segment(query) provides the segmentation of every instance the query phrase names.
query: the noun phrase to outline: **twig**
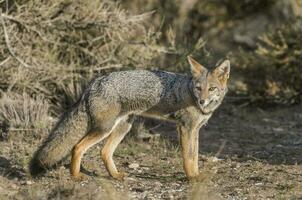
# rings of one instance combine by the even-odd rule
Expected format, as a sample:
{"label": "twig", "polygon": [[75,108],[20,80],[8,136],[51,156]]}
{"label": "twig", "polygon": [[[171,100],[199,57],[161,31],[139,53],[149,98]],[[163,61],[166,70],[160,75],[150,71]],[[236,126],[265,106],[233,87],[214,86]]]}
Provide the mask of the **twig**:
{"label": "twig", "polygon": [[218,150],[215,155],[216,158],[219,157],[219,156],[223,150],[226,144],[227,140],[223,140]]}
{"label": "twig", "polygon": [[47,38],[43,36],[43,34],[34,28],[30,26],[27,25],[26,22],[23,21],[19,19],[8,15],[2,14],[2,17],[12,21],[19,24],[19,25],[23,26],[26,30],[34,32],[38,36],[45,42],[55,45],[58,45],[64,47],[73,47],[81,51],[85,54],[91,57],[96,61],[98,66],[100,66],[103,64],[99,62],[96,55],[95,55],[86,48],[82,47],[79,45],[70,44],[65,42],[61,42],[59,43],[55,41],[50,40]]}
{"label": "twig", "polygon": [[153,130],[158,128],[164,124],[162,123],[160,123],[156,125],[155,126],[148,129],[148,131],[153,131]]}
{"label": "twig", "polygon": [[37,129],[27,128],[10,128],[9,131],[30,131],[35,130]]}
{"label": "twig", "polygon": [[0,16],[1,23],[4,33],[6,45],[9,51],[9,52],[11,55],[13,57],[21,64],[25,67],[28,68],[32,68],[31,66],[26,63],[16,55],[12,47],[8,36],[7,31],[3,17],[3,15],[1,11]]}
{"label": "twig", "polygon": [[6,12],[5,10],[6,14],[8,14],[9,5],[8,0],[6,0]]}
{"label": "twig", "polygon": [[113,65],[108,65],[103,67],[99,67],[93,70],[94,71],[99,71],[107,69],[115,68],[118,69],[123,67],[123,65],[119,64],[111,64]]}
{"label": "twig", "polygon": [[9,16],[11,15],[2,14],[2,17],[5,19],[9,20],[18,24],[19,25],[24,27],[27,31],[31,31],[38,35],[43,41],[50,43],[58,45],[57,44],[57,43],[46,38],[37,30],[26,24],[26,21],[23,21],[15,17]]}
{"label": "twig", "polygon": [[118,68],[116,69],[123,67],[122,65],[113,65],[101,67],[103,65],[111,60],[111,58],[109,58],[103,61],[104,62],[99,62],[96,55],[92,52],[90,51],[86,48],[79,46],[81,45],[70,44],[65,42],[61,42],[59,43],[55,41],[53,41],[43,36],[43,34],[34,28],[26,24],[26,22],[14,17],[10,16],[11,15],[2,14],[2,17],[8,20],[10,20],[24,27],[26,30],[34,32],[38,36],[45,42],[55,45],[58,45],[64,47],[72,47],[77,49],[94,59],[97,63],[96,64],[97,68],[92,70],[95,71],[99,71],[112,68]]}
{"label": "twig", "polygon": [[0,66],[4,65],[7,61],[9,61],[11,57],[10,56],[8,57],[2,61],[0,62]]}

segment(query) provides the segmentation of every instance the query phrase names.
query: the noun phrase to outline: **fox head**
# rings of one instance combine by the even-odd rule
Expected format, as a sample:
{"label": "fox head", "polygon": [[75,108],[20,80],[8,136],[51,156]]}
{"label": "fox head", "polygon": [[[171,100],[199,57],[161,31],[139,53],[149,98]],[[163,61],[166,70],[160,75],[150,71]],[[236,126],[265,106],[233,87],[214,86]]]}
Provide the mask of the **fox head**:
{"label": "fox head", "polygon": [[229,77],[230,71],[230,64],[229,60],[222,61],[222,63],[212,70],[208,70],[192,58],[188,56],[188,60],[190,64],[192,77],[192,82],[191,87],[194,97],[196,100],[199,107],[203,113],[209,113],[215,110],[219,106],[223,99],[227,91],[227,81]]}

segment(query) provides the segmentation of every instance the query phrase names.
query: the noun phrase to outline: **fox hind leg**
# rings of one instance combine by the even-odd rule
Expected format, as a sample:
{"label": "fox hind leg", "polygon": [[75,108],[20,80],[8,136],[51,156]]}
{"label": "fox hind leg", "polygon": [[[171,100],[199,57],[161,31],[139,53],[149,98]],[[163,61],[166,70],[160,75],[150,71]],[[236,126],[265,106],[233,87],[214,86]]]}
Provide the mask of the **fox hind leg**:
{"label": "fox hind leg", "polygon": [[101,126],[97,128],[92,130],[83,138],[81,140],[78,144],[75,145],[72,151],[71,166],[71,167],[70,171],[72,176],[76,179],[81,179],[82,175],[80,173],[80,169],[81,159],[85,152],[91,147],[100,142],[111,134],[111,133],[119,123],[118,119],[112,120],[109,119],[105,121],[107,122],[106,126]]}
{"label": "fox hind leg", "polygon": [[103,148],[101,152],[101,157],[107,170],[112,177],[119,180],[123,180],[124,175],[123,173],[118,171],[114,162],[113,158],[113,154],[115,150],[119,143],[123,140],[124,136],[128,133],[131,128],[133,120],[133,116],[130,116],[127,120],[123,121],[120,122],[115,128],[110,135]]}
{"label": "fox hind leg", "polygon": [[80,179],[82,178],[82,174],[80,173],[80,169],[81,161],[82,157],[87,150],[94,145],[98,143],[102,140],[108,136],[108,133],[102,133],[98,131],[95,130],[88,133],[79,143],[75,145],[72,151],[71,164],[70,173],[71,171],[71,176],[76,179]]}

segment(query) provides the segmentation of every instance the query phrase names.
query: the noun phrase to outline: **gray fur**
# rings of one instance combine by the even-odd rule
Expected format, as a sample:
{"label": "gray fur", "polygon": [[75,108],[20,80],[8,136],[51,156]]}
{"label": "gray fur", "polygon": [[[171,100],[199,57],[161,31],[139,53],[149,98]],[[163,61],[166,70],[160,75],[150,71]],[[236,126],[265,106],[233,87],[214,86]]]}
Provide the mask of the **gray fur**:
{"label": "gray fur", "polygon": [[94,82],[90,86],[86,95],[96,96],[105,99],[105,102],[110,102],[114,101],[117,103],[122,105],[121,112],[129,112],[140,113],[148,110],[161,113],[171,113],[188,106],[189,104],[193,104],[193,100],[190,91],[190,86],[191,80],[189,77],[179,74],[161,71],[133,70],[135,71],[128,71],[114,72],[106,76],[97,77]]}
{"label": "gray fur", "polygon": [[81,98],[78,103],[74,105],[72,109],[64,115],[52,131],[50,135],[36,153],[31,163],[30,171],[34,175],[37,170],[50,167],[54,165],[65,157],[80,140],[92,130],[96,130],[102,134],[107,133],[113,129],[117,122],[122,116],[133,115],[162,116],[178,123],[184,127],[181,132],[187,132],[184,130],[199,130],[200,127],[207,122],[213,112],[221,102],[226,92],[227,91],[219,91],[214,95],[209,95],[209,103],[208,107],[201,107],[198,102],[200,98],[198,93],[195,88],[197,84],[204,84],[207,77],[202,77],[198,80],[189,76],[173,73],[161,71],[135,70],[131,71],[126,71],[114,72],[105,76],[99,76],[94,79],[85,90]]}
{"label": "gray fur", "polygon": [[87,132],[89,128],[89,124],[87,112],[85,112],[85,108],[82,102],[78,102],[70,111],[64,114],[53,129],[48,137],[43,144],[35,154],[30,164],[30,171],[32,175],[36,175],[44,168],[48,168],[53,166],[59,162],[65,157],[69,154],[73,147]]}

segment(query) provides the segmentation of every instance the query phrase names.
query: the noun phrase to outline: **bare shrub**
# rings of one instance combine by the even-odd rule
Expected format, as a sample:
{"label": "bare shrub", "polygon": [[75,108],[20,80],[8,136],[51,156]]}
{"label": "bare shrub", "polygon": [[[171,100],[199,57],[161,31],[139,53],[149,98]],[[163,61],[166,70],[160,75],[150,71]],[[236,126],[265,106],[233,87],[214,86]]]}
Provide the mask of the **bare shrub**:
{"label": "bare shrub", "polygon": [[20,95],[16,93],[4,93],[0,101],[0,119],[9,124],[11,129],[44,129],[48,127],[52,119],[49,117],[49,105],[47,101],[41,96],[35,98],[31,98],[28,94],[24,93]]}
{"label": "bare shrub", "polygon": [[256,100],[260,100],[269,102],[284,103],[289,104],[301,102],[302,89],[301,91],[302,79],[302,62],[301,64],[302,56],[302,39],[301,35],[302,27],[302,19],[297,19],[297,20],[282,26],[275,31],[262,35],[256,51],[252,53],[244,53],[241,57],[241,69],[245,76],[245,82],[247,85],[247,91],[249,95],[253,96]]}
{"label": "bare shrub", "polygon": [[53,102],[61,100],[66,87],[72,83],[91,78],[94,73],[105,73],[113,69],[142,68],[153,67],[165,50],[157,44],[158,34],[151,28],[147,28],[142,22],[152,14],[130,15],[117,4],[111,1],[78,0],[74,1],[56,0],[50,1],[12,1],[6,13],[2,13],[1,18],[0,39],[0,88],[5,91],[9,89],[19,93],[25,91],[30,94],[42,94]]}

